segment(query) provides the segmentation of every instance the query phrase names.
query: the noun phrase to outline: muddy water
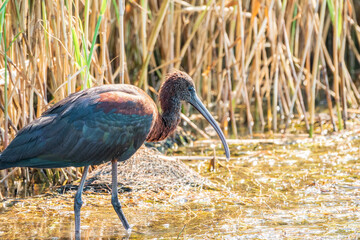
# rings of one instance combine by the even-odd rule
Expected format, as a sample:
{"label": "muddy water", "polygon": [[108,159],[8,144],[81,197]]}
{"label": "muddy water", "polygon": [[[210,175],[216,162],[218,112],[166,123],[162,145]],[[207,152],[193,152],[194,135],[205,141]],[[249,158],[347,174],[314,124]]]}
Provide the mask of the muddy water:
{"label": "muddy water", "polygon": [[[219,160],[215,163],[216,171],[210,171],[209,160],[186,160],[187,164],[204,176],[212,180],[216,185],[211,188],[185,187],[175,192],[127,193],[119,195],[124,207],[124,211],[133,228],[132,235],[127,235],[112,208],[109,194],[84,193],[85,204],[82,209],[82,239],[121,239],[125,237],[132,239],[147,239],[151,238],[166,239],[340,239],[355,239],[360,237],[360,130],[345,133],[312,139],[289,136],[285,138],[231,141],[232,159],[228,162]],[[47,193],[31,197],[8,199],[0,203],[0,239],[74,238],[73,193],[59,194],[49,191]],[[191,147],[170,153],[176,156],[213,156],[213,146],[220,150],[220,145],[204,142],[198,142]],[[221,156],[221,150],[216,154]]]}

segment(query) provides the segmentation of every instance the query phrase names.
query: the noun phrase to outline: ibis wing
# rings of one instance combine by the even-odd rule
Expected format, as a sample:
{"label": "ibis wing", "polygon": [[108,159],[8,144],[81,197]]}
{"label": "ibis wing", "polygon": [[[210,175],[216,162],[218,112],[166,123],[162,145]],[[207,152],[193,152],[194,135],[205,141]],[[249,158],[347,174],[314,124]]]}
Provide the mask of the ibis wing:
{"label": "ibis wing", "polygon": [[[122,104],[120,109],[112,109],[115,105],[111,100],[100,102],[98,95],[93,97],[78,97],[73,101],[64,102],[56,106],[52,111],[48,111],[39,118],[21,130],[1,156],[0,163],[0,169],[17,166],[23,166],[43,168],[50,168],[72,166],[80,166],[98,164],[114,159],[125,160],[131,156],[143,143],[151,128],[153,115],[151,114],[134,114],[133,104]],[[141,112],[141,108],[142,104],[137,104],[137,113]],[[131,101],[128,95],[127,101]],[[133,114],[126,114],[127,111]],[[115,93],[121,96],[121,93]]]}

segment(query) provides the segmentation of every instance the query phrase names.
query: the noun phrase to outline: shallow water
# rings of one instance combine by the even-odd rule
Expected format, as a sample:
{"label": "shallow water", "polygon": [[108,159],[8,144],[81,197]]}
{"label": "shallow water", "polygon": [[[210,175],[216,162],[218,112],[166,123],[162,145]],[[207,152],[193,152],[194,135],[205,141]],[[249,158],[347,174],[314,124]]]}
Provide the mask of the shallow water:
{"label": "shallow water", "polygon": [[[232,158],[229,162],[217,160],[215,171],[210,171],[209,160],[190,160],[186,162],[189,166],[218,185],[211,189],[192,188],[188,186],[175,192],[152,192],[124,193],[119,196],[124,208],[125,214],[133,227],[132,235],[128,236],[112,208],[109,194],[84,193],[83,199],[85,203],[82,209],[82,239],[121,239],[126,236],[132,239],[175,239],[179,238],[186,239],[355,239],[360,237],[360,130],[354,130],[350,132],[312,139],[287,136],[285,138],[231,141]],[[74,238],[73,193],[59,194],[49,191],[44,194],[30,197],[12,198],[2,202],[0,206],[0,239],[43,239]],[[191,147],[180,149],[168,155],[182,156],[186,155],[213,156],[213,147],[219,150],[216,155],[221,156],[220,143],[212,144],[205,141],[198,141]]]}

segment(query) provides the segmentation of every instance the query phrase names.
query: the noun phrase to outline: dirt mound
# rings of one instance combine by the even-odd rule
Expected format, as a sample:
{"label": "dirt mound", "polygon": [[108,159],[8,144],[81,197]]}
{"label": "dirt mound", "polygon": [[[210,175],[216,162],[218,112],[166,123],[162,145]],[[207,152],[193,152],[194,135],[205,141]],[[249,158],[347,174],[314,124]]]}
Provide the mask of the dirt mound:
{"label": "dirt mound", "polygon": [[[173,190],[181,188],[185,186],[204,186],[209,187],[213,184],[211,182],[194,171],[181,161],[170,157],[166,157],[155,149],[151,149],[146,147],[142,147],[127,161],[118,163],[118,182],[120,191],[132,191],[149,190],[153,191],[166,190]],[[111,162],[99,166],[89,174],[88,180],[85,189],[87,191],[111,191]],[[64,188],[62,188],[61,192],[69,190],[73,190],[78,187],[74,185],[68,185]]]}

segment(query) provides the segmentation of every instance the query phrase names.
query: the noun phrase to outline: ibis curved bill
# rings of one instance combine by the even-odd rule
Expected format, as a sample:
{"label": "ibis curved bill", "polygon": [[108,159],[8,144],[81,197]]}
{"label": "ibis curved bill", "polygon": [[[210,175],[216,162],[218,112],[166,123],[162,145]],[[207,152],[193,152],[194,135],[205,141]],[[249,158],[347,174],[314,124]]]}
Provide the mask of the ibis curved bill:
{"label": "ibis curved bill", "polygon": [[197,109],[212,126],[217,133],[219,137],[220,138],[224,148],[227,161],[230,159],[230,151],[224,135],[219,126],[215,120],[198,97],[195,92],[193,92],[189,101],[190,104]]}

